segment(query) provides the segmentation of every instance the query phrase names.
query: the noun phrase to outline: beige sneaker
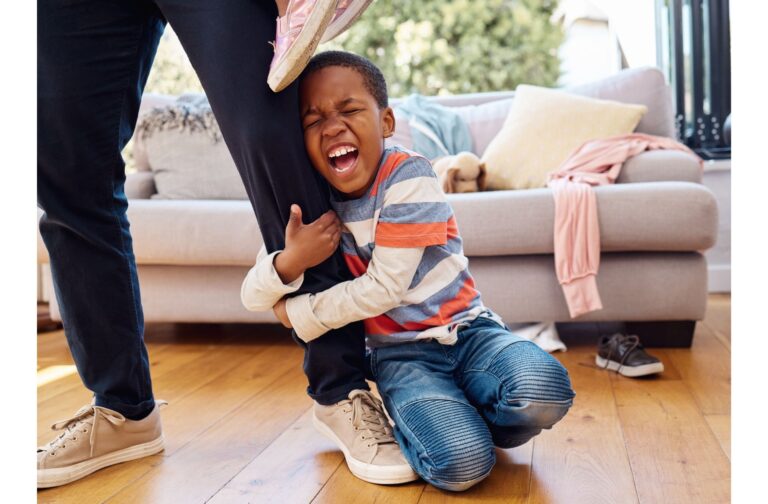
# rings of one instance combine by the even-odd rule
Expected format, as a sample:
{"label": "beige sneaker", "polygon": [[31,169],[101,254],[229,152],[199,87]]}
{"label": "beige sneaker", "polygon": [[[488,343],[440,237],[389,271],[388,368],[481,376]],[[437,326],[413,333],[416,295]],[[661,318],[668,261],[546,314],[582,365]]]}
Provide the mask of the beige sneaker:
{"label": "beige sneaker", "polygon": [[342,451],[350,471],[357,477],[365,481],[380,484],[396,484],[417,480],[418,476],[412,469],[404,457],[392,433],[392,430],[381,403],[370,391],[360,389],[351,391],[348,399],[327,407],[315,403],[314,408],[313,422],[316,429],[336,443]]}
{"label": "beige sneaker", "polygon": [[148,416],[141,420],[135,421],[127,419],[118,412],[91,404],[83,407],[72,418],[52,424],[52,430],[64,430],[59,436],[37,450],[37,474],[38,488],[47,488],[63,485],[80,479],[102,468],[115,464],[148,456],[163,451],[164,445],[160,417],[158,408],[168,402],[158,400],[154,409]]}

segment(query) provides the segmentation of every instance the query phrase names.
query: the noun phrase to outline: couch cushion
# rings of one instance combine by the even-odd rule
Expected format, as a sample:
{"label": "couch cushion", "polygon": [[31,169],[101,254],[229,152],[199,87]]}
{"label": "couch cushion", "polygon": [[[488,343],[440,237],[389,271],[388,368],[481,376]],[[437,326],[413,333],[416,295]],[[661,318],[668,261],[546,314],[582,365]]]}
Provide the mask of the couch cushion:
{"label": "couch cushion", "polygon": [[[136,257],[138,264],[214,265],[253,265],[262,241],[251,206],[247,201],[175,200],[133,200],[128,211]],[[717,228],[717,206],[714,196],[705,186],[687,182],[650,182],[639,184],[620,184],[596,188],[603,251],[688,251],[705,250],[715,243]],[[554,201],[550,189],[537,189],[525,191],[503,191],[447,195],[454,209],[467,256],[481,256],[536,254],[552,254],[553,248]],[[38,262],[47,262],[45,247],[38,239]]]}
{"label": "couch cushion", "polygon": [[218,125],[208,104],[203,95],[186,95],[179,98],[175,104],[154,109],[142,115],[137,125],[134,150],[137,154],[137,159],[143,159],[153,172],[156,191],[151,197],[158,199],[247,199],[247,194],[233,160],[221,136]]}
{"label": "couch cushion", "polygon": [[[671,91],[662,72],[656,67],[640,67],[638,68],[626,69],[606,78],[582,85],[558,88],[563,91],[573,94],[606,100],[645,105],[649,109],[636,127],[637,132],[674,138],[674,113]],[[451,107],[467,122],[473,141],[475,153],[481,156],[491,141],[502,127],[514,100],[515,91],[502,91],[431,97],[437,103]],[[403,145],[412,144],[407,131],[402,131],[405,139],[401,141]],[[402,99],[394,98],[390,102],[395,109]]]}
{"label": "couch cushion", "polygon": [[570,93],[596,98],[643,105],[647,107],[648,111],[640,121],[636,128],[637,132],[660,136],[675,137],[674,118],[674,110],[671,89],[667,83],[661,70],[654,67],[640,67],[631,69],[626,69],[611,76],[591,83],[566,88],[562,89]]}
{"label": "couch cushion", "polygon": [[547,174],[557,169],[574,150],[589,140],[631,133],[647,110],[645,106],[628,104],[579,96],[555,90],[533,86],[522,85],[517,88],[514,102],[501,130],[488,146],[482,157],[487,169],[488,189],[528,189],[546,186]]}
{"label": "couch cushion", "polygon": [[[600,228],[602,251],[694,251],[707,249],[715,244],[717,229],[717,205],[713,194],[703,185],[686,182],[649,182],[641,184],[617,184],[595,188]],[[549,188],[521,191],[503,191],[457,194],[449,196],[456,214],[467,255],[480,256],[534,254],[551,254],[554,250],[553,226],[554,216],[554,199]]]}

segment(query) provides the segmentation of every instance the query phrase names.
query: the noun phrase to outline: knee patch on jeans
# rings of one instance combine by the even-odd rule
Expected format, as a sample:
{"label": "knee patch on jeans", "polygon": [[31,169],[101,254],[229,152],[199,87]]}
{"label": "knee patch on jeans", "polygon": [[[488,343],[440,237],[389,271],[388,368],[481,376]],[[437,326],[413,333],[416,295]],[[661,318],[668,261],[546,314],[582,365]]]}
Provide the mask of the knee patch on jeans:
{"label": "knee patch on jeans", "polygon": [[488,370],[500,379],[505,397],[509,402],[522,401],[567,402],[575,397],[567,371],[556,359],[531,342],[521,342],[510,345],[502,351],[495,357]]}
{"label": "knee patch on jeans", "polygon": [[457,401],[436,399],[418,401],[405,405],[399,413],[404,425],[417,442],[411,444],[423,446],[424,453],[419,453],[419,462],[416,469],[426,480],[438,487],[453,490],[455,485],[477,480],[488,474],[495,463],[494,447],[489,430],[478,413],[472,406]]}

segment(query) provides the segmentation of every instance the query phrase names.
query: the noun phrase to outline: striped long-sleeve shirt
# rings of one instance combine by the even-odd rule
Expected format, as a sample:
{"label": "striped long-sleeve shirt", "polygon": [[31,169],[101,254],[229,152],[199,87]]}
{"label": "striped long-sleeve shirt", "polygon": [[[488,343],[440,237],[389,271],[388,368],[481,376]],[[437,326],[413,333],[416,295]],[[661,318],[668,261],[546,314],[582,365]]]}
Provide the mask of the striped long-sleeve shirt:
{"label": "striped long-sleeve shirt", "polygon": [[[329,330],[343,326],[355,320],[364,320],[368,346],[379,346],[417,339],[434,338],[445,344],[455,343],[457,327],[486,312],[500,322],[499,318],[484,307],[469,270],[455,218],[428,159],[393,146],[384,152],[375,181],[363,197],[349,200],[333,197],[331,204],[344,225],[340,245],[347,265],[356,278],[315,294],[304,294],[288,299],[286,306],[289,318],[298,336],[305,341],[315,339]],[[269,255],[262,251],[259,260],[243,282],[242,301],[250,310],[269,309],[282,296],[299,289],[303,276],[286,286],[281,282],[273,267],[275,252]]]}

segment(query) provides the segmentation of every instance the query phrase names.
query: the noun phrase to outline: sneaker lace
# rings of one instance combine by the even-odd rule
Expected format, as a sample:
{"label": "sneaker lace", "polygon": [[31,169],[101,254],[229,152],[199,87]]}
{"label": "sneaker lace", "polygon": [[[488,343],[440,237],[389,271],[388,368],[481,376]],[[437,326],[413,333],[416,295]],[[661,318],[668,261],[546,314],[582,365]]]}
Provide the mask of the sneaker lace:
{"label": "sneaker lace", "polygon": [[38,451],[48,451],[51,455],[55,455],[57,449],[62,449],[66,447],[66,443],[71,440],[75,441],[78,435],[87,433],[90,427],[90,456],[93,456],[95,444],[95,434],[97,424],[102,421],[106,421],[117,426],[125,422],[125,417],[119,413],[94,405],[90,404],[81,408],[70,418],[56,422],[51,425],[51,429],[55,431],[63,431],[61,434],[45,445],[38,448]]}
{"label": "sneaker lace", "polygon": [[[617,333],[611,338],[615,340],[615,345],[609,346],[608,356],[604,368],[607,368],[610,360],[613,355],[614,349],[619,353],[619,368],[615,371],[619,373],[629,355],[637,348],[642,348],[640,341],[639,336],[635,335],[628,335]],[[622,353],[621,350],[623,345],[628,345],[627,350]]]}
{"label": "sneaker lace", "polygon": [[355,390],[349,395],[352,402],[352,424],[357,429],[365,429],[370,433],[371,437],[366,439],[370,439],[376,444],[395,442],[391,427],[385,414],[380,400],[373,395],[370,391],[364,390]]}

